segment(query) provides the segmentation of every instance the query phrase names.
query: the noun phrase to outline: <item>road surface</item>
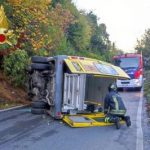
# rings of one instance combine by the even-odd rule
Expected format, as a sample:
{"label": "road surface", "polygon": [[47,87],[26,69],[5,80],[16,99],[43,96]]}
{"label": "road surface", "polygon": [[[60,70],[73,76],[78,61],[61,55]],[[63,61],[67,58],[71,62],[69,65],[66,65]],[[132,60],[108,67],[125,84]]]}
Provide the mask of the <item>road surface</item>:
{"label": "road surface", "polygon": [[122,96],[128,109],[128,113],[131,117],[132,122],[132,126],[128,129],[125,125],[121,126],[121,130],[116,130],[115,126],[101,127],[79,128],[72,128],[68,126],[60,121],[54,120],[48,116],[44,115],[39,116],[37,115],[32,115],[30,112],[30,108],[26,108],[0,113],[0,150],[149,150],[150,144],[150,124],[148,124],[148,119],[145,110],[145,100],[143,99],[142,92],[121,92],[121,96]]}

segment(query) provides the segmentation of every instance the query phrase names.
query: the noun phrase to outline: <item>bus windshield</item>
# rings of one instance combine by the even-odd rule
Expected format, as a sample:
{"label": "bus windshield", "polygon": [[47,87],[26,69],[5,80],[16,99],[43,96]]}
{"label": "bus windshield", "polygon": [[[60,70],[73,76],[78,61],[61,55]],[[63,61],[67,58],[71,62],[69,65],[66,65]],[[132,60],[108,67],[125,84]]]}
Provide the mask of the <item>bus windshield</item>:
{"label": "bus windshield", "polygon": [[129,58],[119,58],[115,59],[115,65],[120,67],[123,68],[138,68],[139,64],[139,58],[137,57],[129,57],[131,58],[127,57]]}

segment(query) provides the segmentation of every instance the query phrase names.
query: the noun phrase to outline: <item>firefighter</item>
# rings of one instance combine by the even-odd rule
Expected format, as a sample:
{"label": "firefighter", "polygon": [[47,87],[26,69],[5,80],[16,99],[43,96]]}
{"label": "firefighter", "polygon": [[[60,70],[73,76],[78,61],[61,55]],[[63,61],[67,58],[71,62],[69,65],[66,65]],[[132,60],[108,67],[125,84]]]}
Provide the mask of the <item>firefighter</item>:
{"label": "firefighter", "polygon": [[115,123],[117,129],[121,128],[120,127],[120,119],[125,120],[126,124],[128,127],[132,125],[131,124],[130,117],[129,116],[125,116],[126,112],[126,110],[125,106],[121,97],[117,91],[117,87],[115,83],[111,83],[108,88],[108,92],[109,91],[105,98],[104,103],[104,113],[106,114],[105,121],[106,122],[111,122]]}

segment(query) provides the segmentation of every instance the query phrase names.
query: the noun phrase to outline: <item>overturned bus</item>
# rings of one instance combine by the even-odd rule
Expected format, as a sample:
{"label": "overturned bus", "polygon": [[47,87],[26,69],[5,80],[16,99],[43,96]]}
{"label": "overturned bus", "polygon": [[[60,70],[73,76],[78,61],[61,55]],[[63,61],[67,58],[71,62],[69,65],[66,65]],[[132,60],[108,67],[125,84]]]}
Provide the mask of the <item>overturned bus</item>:
{"label": "overturned bus", "polygon": [[41,114],[46,111],[53,117],[57,119],[62,118],[63,114],[74,114],[90,112],[102,111],[104,98],[107,92],[107,88],[109,84],[116,81],[116,79],[129,79],[130,77],[120,68],[111,64],[99,60],[82,57],[74,56],[69,56],[61,55],[59,56],[49,57],[33,56],[31,65],[29,65],[28,72],[28,94],[31,98],[32,102],[31,112],[35,114]]}

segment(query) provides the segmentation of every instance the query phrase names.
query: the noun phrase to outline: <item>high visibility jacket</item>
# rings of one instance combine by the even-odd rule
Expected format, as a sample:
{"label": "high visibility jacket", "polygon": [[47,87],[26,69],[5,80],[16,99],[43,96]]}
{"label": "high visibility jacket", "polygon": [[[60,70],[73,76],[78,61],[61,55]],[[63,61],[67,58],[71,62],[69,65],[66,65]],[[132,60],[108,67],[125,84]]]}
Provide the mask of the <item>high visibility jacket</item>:
{"label": "high visibility jacket", "polygon": [[105,98],[104,105],[104,112],[107,113],[117,115],[125,115],[126,111],[126,110],[125,106],[121,97],[118,93],[114,91],[110,91],[106,96]]}

